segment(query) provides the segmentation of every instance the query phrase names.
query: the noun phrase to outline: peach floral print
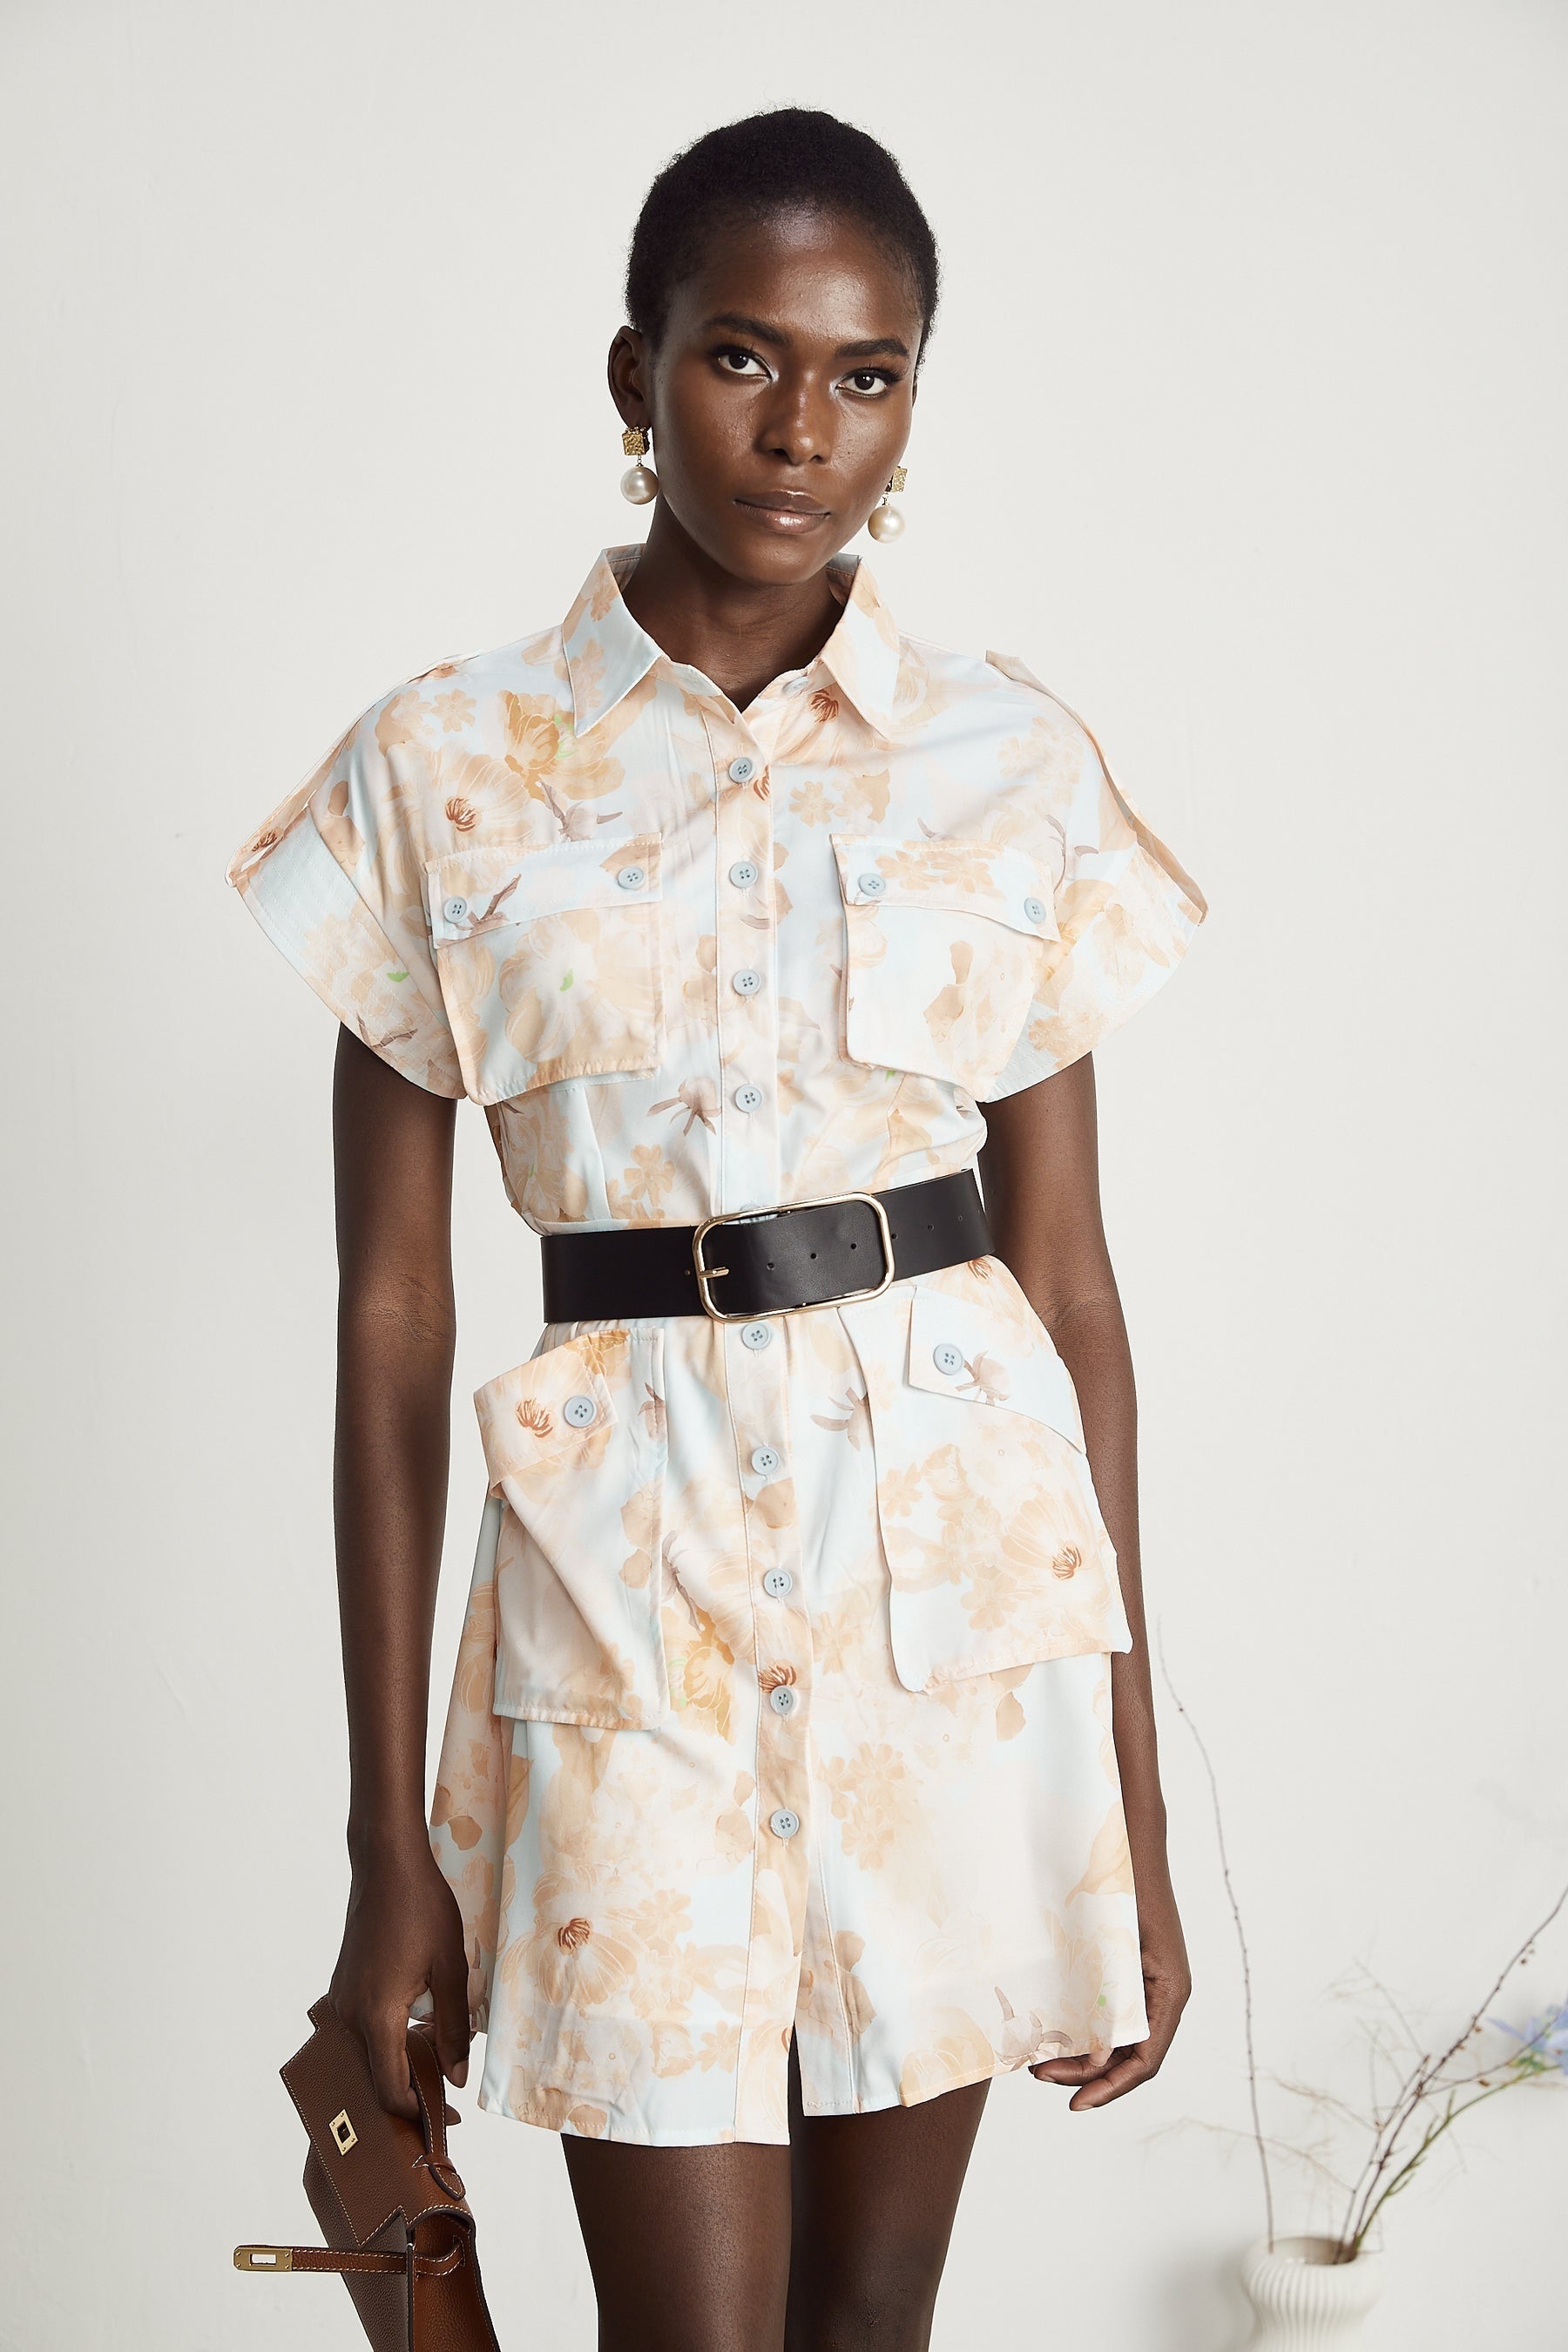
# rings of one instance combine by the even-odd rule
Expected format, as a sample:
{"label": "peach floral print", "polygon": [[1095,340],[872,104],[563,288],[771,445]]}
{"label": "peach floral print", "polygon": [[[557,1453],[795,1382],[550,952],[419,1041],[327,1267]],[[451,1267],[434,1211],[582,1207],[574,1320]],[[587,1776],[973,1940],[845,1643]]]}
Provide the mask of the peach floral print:
{"label": "peach floral print", "polygon": [[[918,2101],[1041,2057],[1136,2039],[1145,2029],[1132,1884],[1110,1727],[1110,1658],[1131,1640],[1069,1376],[1010,1268],[984,1255],[852,1302],[767,1318],[762,1345],[700,1315],[546,1327],[530,1356],[477,1392],[488,1486],[430,1816],[431,1843],[462,1913],[485,2106],[559,2132],[654,2146],[784,2140],[791,2041],[808,2114],[847,2114]],[[253,915],[340,1020],[412,1084],[482,1106],[510,1203],[535,1232],[692,1223],[710,1213],[913,1181],[974,1166],[987,1105],[1077,1061],[1163,985],[1205,914],[1203,898],[1116,784],[1089,729],[1014,659],[949,653],[902,638],[863,564],[833,567],[840,618],[815,661],[772,682],[744,712],[641,631],[620,593],[638,551],[601,555],[563,625],[409,680],[372,707],[237,852],[228,875]]]}

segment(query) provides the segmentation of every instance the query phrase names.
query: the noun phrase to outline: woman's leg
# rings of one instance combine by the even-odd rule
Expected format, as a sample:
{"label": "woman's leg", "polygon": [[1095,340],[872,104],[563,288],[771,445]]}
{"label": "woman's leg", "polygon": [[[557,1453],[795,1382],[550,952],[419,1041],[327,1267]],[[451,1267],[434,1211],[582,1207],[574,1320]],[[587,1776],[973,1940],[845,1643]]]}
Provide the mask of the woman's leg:
{"label": "woman's leg", "polygon": [[790,2269],[791,2153],[787,2147],[747,2143],[668,2149],[567,2137],[562,2142],[598,2303],[600,2352],[781,2352]]}
{"label": "woman's leg", "polygon": [[799,2111],[798,2079],[791,2058],[792,2247],[785,2334],[786,2352],[925,2352],[955,2210],[989,2085],[985,2081],[915,2105],[852,2116],[806,2118]]}

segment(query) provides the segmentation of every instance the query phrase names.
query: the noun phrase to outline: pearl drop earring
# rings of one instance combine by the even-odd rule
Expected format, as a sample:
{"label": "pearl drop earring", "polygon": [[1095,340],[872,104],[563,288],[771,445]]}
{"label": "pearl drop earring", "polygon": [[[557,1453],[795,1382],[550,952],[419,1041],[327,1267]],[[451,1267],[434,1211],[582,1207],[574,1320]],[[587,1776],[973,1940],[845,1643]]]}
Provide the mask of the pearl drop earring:
{"label": "pearl drop earring", "polygon": [[[635,505],[650,503],[658,494],[658,478],[651,468],[639,462],[633,465],[623,476],[620,486],[623,497]],[[644,428],[631,425],[623,432],[622,440],[624,454],[639,460],[648,452],[651,437]]]}
{"label": "pearl drop earring", "polygon": [[887,542],[897,539],[904,531],[905,522],[902,511],[888,504],[888,495],[904,492],[908,471],[901,463],[893,468],[882,499],[869,516],[867,526],[869,534],[879,542]]}

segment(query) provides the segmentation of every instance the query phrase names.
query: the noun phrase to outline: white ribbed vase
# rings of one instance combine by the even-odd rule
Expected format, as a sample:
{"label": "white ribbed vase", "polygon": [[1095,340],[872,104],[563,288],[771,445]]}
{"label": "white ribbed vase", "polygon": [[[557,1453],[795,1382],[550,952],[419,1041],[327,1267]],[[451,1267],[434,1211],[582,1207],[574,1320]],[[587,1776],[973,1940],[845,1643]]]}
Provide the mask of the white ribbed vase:
{"label": "white ribbed vase", "polygon": [[1361,2323],[1376,2302],[1382,2284],[1381,2258],[1364,2252],[1345,2264],[1333,2262],[1334,2242],[1320,2236],[1278,2238],[1271,2252],[1264,2242],[1253,2246],[1243,2259],[1242,2282],[1258,2318],[1247,2352],[1349,2352],[1360,2341]]}

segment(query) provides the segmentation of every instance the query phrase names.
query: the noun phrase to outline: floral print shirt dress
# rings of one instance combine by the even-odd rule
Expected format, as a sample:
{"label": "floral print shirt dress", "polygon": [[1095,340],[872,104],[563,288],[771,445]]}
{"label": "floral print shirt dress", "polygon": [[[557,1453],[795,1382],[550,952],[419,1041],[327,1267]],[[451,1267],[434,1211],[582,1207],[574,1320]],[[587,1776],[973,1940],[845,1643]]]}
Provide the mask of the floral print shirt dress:
{"label": "floral print shirt dress", "polygon": [[[919,2101],[1034,2060],[1140,2039],[1146,2031],[1130,1861],[1111,1736],[1110,1654],[1131,1642],[1069,1376],[1009,1268],[987,1255],[851,1302],[734,1324],[698,1315],[554,1325],[476,1398],[489,1480],[430,1825],[465,1923],[485,2107],[568,2133],[663,2146],[787,2138],[786,2064],[794,2037],[807,2114],[847,2114]],[[602,554],[563,625],[493,653],[444,664],[376,703],[236,856],[229,876],[262,926],[342,1021],[414,1084],[483,1105],[511,1204],[538,1233],[664,1223],[969,1169],[986,1134],[982,1107],[1073,1063],[1161,986],[1205,914],[1203,898],[1114,783],[1087,728],[1014,660],[949,653],[900,635],[863,563],[834,565],[842,616],[810,667],[777,677],[746,710],[655,646],[622,602],[632,546]]]}

